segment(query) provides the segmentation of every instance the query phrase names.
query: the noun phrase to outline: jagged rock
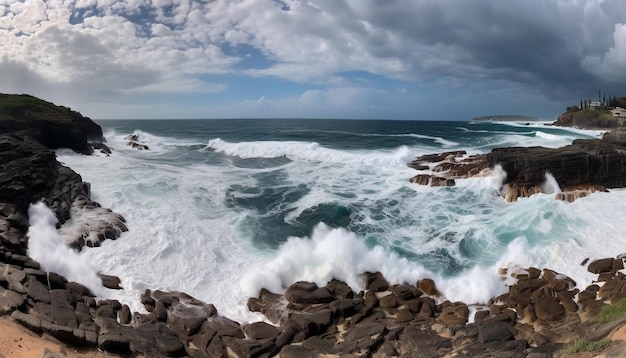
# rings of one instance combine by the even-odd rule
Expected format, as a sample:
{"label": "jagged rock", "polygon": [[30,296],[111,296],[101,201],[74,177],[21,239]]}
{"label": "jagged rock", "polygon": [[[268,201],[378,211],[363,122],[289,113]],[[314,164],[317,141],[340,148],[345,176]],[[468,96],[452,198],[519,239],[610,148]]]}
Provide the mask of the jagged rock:
{"label": "jagged rock", "polygon": [[448,338],[444,338],[438,335],[430,329],[424,330],[416,326],[407,325],[400,334],[397,340],[396,349],[401,356],[409,356],[418,351],[421,357],[440,357],[445,355],[449,351],[452,346],[452,341]]}
{"label": "jagged rock", "polygon": [[98,274],[98,275],[102,281],[103,286],[110,289],[120,290],[123,289],[120,285],[121,281],[119,277],[110,275]]}
{"label": "jagged rock", "polygon": [[119,312],[119,318],[120,324],[124,324],[125,325],[130,324],[130,323],[132,319],[132,315],[130,309],[128,305],[124,304]]}
{"label": "jagged rock", "polygon": [[364,355],[369,355],[371,351],[382,343],[386,334],[389,332],[387,328],[384,324],[373,322],[375,323],[362,324],[351,328],[344,336],[344,341],[337,345],[337,351],[344,355],[351,354],[359,352]]}
{"label": "jagged rock", "polygon": [[227,337],[227,339],[224,339],[224,343],[234,352],[237,357],[241,358],[254,357],[258,357],[264,353],[267,353],[273,350],[275,344],[271,341],[267,341],[263,343],[256,340],[235,338],[231,337]]}
{"label": "jagged rock", "polygon": [[247,302],[247,306],[251,312],[261,312],[273,323],[277,324],[283,321],[287,318],[287,314],[286,310],[287,302],[285,298],[281,295],[273,293],[264,288],[260,290],[259,298],[249,298]]}
{"label": "jagged rock", "polygon": [[372,272],[367,272],[364,274],[365,284],[365,288],[372,291],[377,292],[386,291],[389,287],[389,283],[384,276],[379,272],[370,273]]}
{"label": "jagged rock", "polygon": [[244,333],[241,328],[239,323],[224,317],[214,317],[207,319],[209,320],[203,324],[212,329],[216,331],[219,336],[223,337],[227,337],[244,338]]}
{"label": "jagged rock", "polygon": [[23,270],[17,268],[10,265],[5,265],[2,271],[2,276],[7,283],[9,289],[19,293],[25,293],[25,290],[23,286],[23,283],[26,277],[26,275]]}
{"label": "jagged rock", "polygon": [[440,294],[433,280],[428,278],[424,278],[426,279],[419,280],[417,284],[417,285],[422,292],[428,295],[433,296],[439,296]]}
{"label": "jagged rock", "polygon": [[379,299],[379,304],[381,308],[386,309],[393,309],[398,307],[398,303],[397,296],[396,296],[392,293],[389,294],[384,296]]}
{"label": "jagged rock", "polygon": [[291,285],[285,292],[284,296],[290,303],[303,304],[312,304],[327,303],[335,300],[335,298],[326,287],[318,287],[317,284],[300,281]]}
{"label": "jagged rock", "polygon": [[332,302],[329,307],[334,315],[345,318],[352,316],[358,312],[364,307],[364,303],[363,299],[359,298],[353,299],[343,299]]}
{"label": "jagged rock", "polygon": [[138,135],[133,134],[125,137],[124,139],[127,140],[127,145],[135,149],[142,150],[149,150],[149,148],[145,143],[141,142],[138,136]]}
{"label": "jagged rock", "polygon": [[23,295],[20,294],[11,290],[3,289],[5,288],[0,287],[0,316],[8,314],[12,312],[21,307],[25,303],[26,299]]}
{"label": "jagged rock", "polygon": [[45,286],[34,277],[31,276],[23,286],[25,290],[27,295],[35,301],[45,303],[51,303],[50,293],[47,287]]}
{"label": "jagged rock", "polygon": [[256,322],[244,326],[243,329],[248,338],[250,338],[258,340],[275,338],[279,333],[278,328],[264,322]]}
{"label": "jagged rock", "polygon": [[290,315],[288,320],[289,324],[293,324],[293,326],[304,332],[306,337],[324,332],[332,322],[332,315],[330,309],[323,309],[313,313],[305,312],[295,312]]}
{"label": "jagged rock", "polygon": [[469,316],[469,310],[467,305],[461,303],[459,304],[450,304],[443,308],[440,314],[437,319],[447,326],[454,325],[463,325],[467,323]]}
{"label": "jagged rock", "polygon": [[350,299],[354,297],[354,293],[350,287],[344,282],[336,279],[332,279],[326,286],[329,292],[338,299],[342,298],[346,298]]}

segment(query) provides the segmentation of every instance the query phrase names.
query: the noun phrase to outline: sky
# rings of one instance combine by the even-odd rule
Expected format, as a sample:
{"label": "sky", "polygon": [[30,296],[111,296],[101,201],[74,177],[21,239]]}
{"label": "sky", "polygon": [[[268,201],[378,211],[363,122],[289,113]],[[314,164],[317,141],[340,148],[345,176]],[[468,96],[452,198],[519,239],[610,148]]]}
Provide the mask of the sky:
{"label": "sky", "polygon": [[468,120],[475,117],[502,114],[527,115],[549,120],[584,98],[597,98],[599,90],[609,95],[626,96],[626,0],[323,0],[307,1],[285,0],[0,0],[0,93],[27,93],[76,110],[93,119],[178,118],[357,118],[428,120]]}

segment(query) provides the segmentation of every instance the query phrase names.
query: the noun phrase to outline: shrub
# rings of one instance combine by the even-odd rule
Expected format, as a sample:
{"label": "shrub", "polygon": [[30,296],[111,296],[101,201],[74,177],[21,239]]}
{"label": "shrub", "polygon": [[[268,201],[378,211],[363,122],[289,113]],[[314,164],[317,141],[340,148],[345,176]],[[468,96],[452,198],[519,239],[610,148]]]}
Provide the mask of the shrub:
{"label": "shrub", "polygon": [[597,321],[603,323],[611,321],[626,316],[626,298],[621,300],[614,304],[608,305],[603,307],[596,318]]}
{"label": "shrub", "polygon": [[562,353],[565,355],[570,355],[578,353],[587,352],[594,352],[602,350],[610,345],[611,341],[607,338],[603,338],[602,340],[596,341],[591,342],[585,339],[577,340],[569,344],[562,349]]}

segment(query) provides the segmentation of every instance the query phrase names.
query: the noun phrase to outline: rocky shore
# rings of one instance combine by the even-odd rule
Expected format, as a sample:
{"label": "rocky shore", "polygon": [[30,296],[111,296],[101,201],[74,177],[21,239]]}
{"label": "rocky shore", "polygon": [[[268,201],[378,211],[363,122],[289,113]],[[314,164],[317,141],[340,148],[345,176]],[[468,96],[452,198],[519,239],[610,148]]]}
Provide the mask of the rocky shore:
{"label": "rocky shore", "polygon": [[[501,272],[502,285],[508,287],[507,293],[483,303],[450,302],[440,294],[434,280],[417,276],[414,282],[391,285],[379,271],[362,273],[364,291],[354,292],[344,281],[332,280],[322,287],[306,282],[295,282],[281,294],[264,290],[248,300],[248,308],[265,316],[266,322],[237,322],[220,315],[212,304],[203,302],[184,293],[148,290],[139,298],[146,312],[131,312],[128,306],[115,300],[99,299],[86,287],[45,269],[28,255],[29,205],[41,201],[53,210],[68,245],[78,251],[85,245],[97,246],[105,239],[117,239],[126,228],[123,217],[90,200],[90,187],[79,175],[56,160],[53,148],[68,147],[85,154],[98,150],[107,151],[100,128],[88,118],[66,108],[54,106],[63,119],[57,122],[54,116],[30,122],[20,119],[20,110],[11,116],[0,117],[0,316],[9,317],[27,329],[54,342],[85,351],[98,350],[121,356],[158,357],[336,357],[340,356],[365,357],[547,357],[560,356],[563,345],[578,339],[600,340],[626,323],[624,318],[604,323],[594,320],[601,309],[626,297],[626,277],[623,273],[624,257],[601,259],[583,263],[597,278],[595,283],[581,290],[571,278],[548,269],[528,268]],[[498,163],[509,173],[506,184],[528,188],[543,181],[543,170],[547,170],[566,185],[594,185],[609,188],[621,185],[619,175],[611,176],[610,170],[625,170],[622,159],[626,132],[617,132],[597,141],[579,141],[563,151],[530,148],[532,155],[521,149],[494,150],[490,155],[469,158],[463,153],[448,153],[419,158],[410,165],[429,176],[417,178],[431,185],[452,185],[455,178],[481,175]],[[109,289],[121,289],[119,278],[101,273],[102,284]],[[68,353],[38,352],[37,356],[58,357],[83,355]],[[574,164],[588,172],[567,168]],[[593,177],[591,170],[604,170]]]}
{"label": "rocky shore", "polygon": [[612,188],[622,188],[626,186],[626,128],[619,128],[605,134],[601,139],[577,139],[571,144],[562,148],[526,147],[497,148],[488,154],[468,156],[465,151],[448,152],[422,156],[409,163],[410,167],[418,170],[418,174],[409,180],[413,183],[434,186],[454,186],[456,180],[493,174],[494,168],[500,168],[506,176],[498,193],[510,202],[515,201],[520,197],[528,197],[537,193],[549,193],[552,188],[544,186],[547,174],[552,175],[560,187],[561,192],[555,194],[555,199],[571,201],[597,191],[605,191]]}

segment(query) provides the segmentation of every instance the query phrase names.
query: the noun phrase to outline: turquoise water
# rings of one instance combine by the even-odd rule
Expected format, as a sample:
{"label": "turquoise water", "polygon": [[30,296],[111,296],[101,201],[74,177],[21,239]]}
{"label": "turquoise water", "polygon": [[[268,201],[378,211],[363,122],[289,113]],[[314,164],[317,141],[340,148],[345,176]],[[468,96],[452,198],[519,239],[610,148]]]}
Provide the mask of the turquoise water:
{"label": "turquoise water", "polygon": [[[127,217],[130,231],[118,240],[85,252],[99,269],[126,277],[126,293],[115,293],[130,301],[142,289],[159,287],[186,291],[237,317],[248,317],[244,301],[264,286],[278,292],[299,279],[322,283],[336,276],[358,289],[360,272],[380,270],[392,281],[410,281],[433,276],[450,299],[485,300],[504,289],[497,276],[497,267],[511,263],[561,266],[558,256],[571,240],[582,242],[575,255],[583,256],[588,239],[579,233],[596,219],[584,217],[585,205],[559,203],[546,194],[508,204],[498,194],[502,181],[502,173],[457,182],[453,188],[428,188],[408,183],[416,171],[405,165],[418,155],[464,149],[470,154],[485,153],[495,147],[540,145],[559,148],[575,139],[595,137],[598,133],[552,127],[537,123],[529,125],[511,123],[437,122],[356,120],[239,120],[99,121],[113,150],[112,156],[84,157],[60,150],[58,157],[92,183],[94,199]],[[123,137],[134,133],[151,148],[148,152],[128,148]],[[485,276],[468,286],[466,280],[478,275]]]}

